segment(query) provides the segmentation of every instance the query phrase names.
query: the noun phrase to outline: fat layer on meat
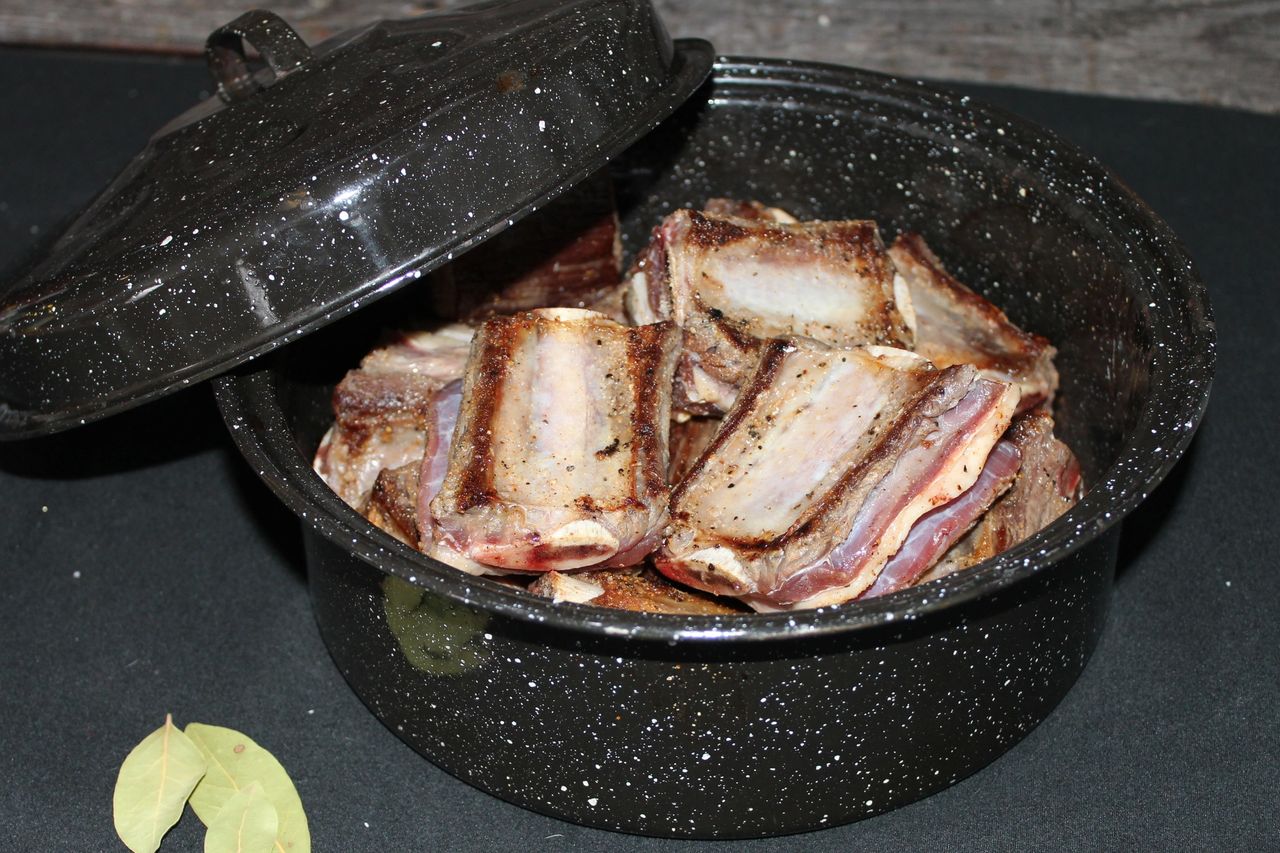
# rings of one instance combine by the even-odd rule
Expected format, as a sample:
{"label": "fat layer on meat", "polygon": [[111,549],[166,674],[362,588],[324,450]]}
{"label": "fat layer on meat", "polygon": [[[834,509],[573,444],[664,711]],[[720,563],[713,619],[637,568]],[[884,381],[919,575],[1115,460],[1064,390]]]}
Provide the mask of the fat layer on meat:
{"label": "fat layer on meat", "polygon": [[909,291],[915,322],[915,350],[939,367],[965,363],[978,367],[984,376],[1018,384],[1022,394],[1020,410],[1028,410],[1042,403],[1051,403],[1058,384],[1058,376],[1053,361],[1055,350],[1046,339],[1026,332],[1015,326],[1001,310],[950,275],[919,234],[907,233],[898,236],[889,251],[895,265]]}
{"label": "fat layer on meat", "polygon": [[869,598],[887,594],[911,586],[942,558],[945,552],[969,531],[997,498],[1009,489],[1020,467],[1021,455],[1015,443],[1003,437],[991,451],[976,482],[956,499],[933,509],[916,521],[903,544],[889,560],[874,582],[861,596]]}
{"label": "fat layer on meat", "polygon": [[426,427],[433,395],[444,385],[462,375],[474,329],[468,325],[452,324],[435,330],[401,333],[385,345],[370,352],[361,362],[359,369],[348,372],[335,390],[332,401],[336,423],[324,437],[313,461],[314,469],[343,500],[356,509],[364,505],[380,471],[399,467],[422,458],[426,442]]}
{"label": "fat layer on meat", "polygon": [[915,354],[887,347],[835,348],[805,338],[770,340],[757,368],[705,455],[672,494],[669,534],[655,558],[655,565],[672,579],[707,591],[737,596],[759,610],[820,607],[850,600],[867,588],[905,539],[914,522],[931,509],[956,498],[974,484],[992,447],[1007,427],[1019,395],[1013,386],[980,378],[970,365],[937,369]]}
{"label": "fat layer on meat", "polygon": [[1037,409],[1018,417],[1006,437],[1018,450],[1022,458],[1022,465],[1011,487],[985,514],[971,532],[952,547],[934,567],[921,578],[920,582],[932,581],[977,564],[1010,548],[1038,532],[1075,505],[1081,494],[1082,484],[1080,467],[1072,451],[1053,435],[1053,417]]}
{"label": "fat layer on meat", "polygon": [[911,347],[912,334],[895,298],[894,271],[874,221],[785,222],[764,218],[746,218],[682,209],[666,217],[628,275],[627,310],[637,323],[671,319],[682,329],[682,355],[676,375],[675,405],[696,415],[725,412],[752,372],[766,339],[798,334],[836,346],[875,344]]}
{"label": "fat layer on meat", "polygon": [[500,568],[529,571],[638,564],[656,545],[667,517],[667,467],[671,380],[679,333],[669,322],[628,328],[594,312],[574,309],[542,309],[518,315],[488,319],[475,337],[465,376],[459,415],[441,487],[428,509],[445,542],[469,559]]}

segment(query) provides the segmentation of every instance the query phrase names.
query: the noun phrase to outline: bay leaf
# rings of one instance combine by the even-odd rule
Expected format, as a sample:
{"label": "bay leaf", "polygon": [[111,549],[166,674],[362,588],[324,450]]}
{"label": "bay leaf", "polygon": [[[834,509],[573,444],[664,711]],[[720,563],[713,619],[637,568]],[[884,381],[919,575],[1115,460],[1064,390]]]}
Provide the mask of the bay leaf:
{"label": "bay leaf", "polygon": [[133,748],[120,767],[113,796],[113,818],[117,834],[133,853],[155,853],[168,830],[177,822],[190,795],[206,772],[206,760],[201,750],[180,730],[173,726],[172,715],[166,715],[164,724]]}
{"label": "bay leaf", "polygon": [[265,797],[275,808],[278,818],[278,826],[274,848],[277,853],[310,853],[310,837],[306,816],[294,784],[278,760],[270,753],[241,732],[222,727],[190,722],[184,731],[204,755],[208,763],[208,771],[192,794],[189,803],[207,828],[231,798],[255,781],[262,787]]}
{"label": "bay leaf", "polygon": [[209,825],[204,842],[204,853],[271,853],[275,846],[278,828],[278,818],[275,808],[267,798],[259,782],[251,782],[227,801]]}

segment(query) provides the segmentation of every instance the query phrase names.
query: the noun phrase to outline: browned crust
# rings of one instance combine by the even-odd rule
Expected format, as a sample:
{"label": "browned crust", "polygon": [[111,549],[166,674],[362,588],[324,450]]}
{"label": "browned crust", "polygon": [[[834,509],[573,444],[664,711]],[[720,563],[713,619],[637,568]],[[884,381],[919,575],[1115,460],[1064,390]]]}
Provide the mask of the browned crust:
{"label": "browned crust", "polygon": [[[665,321],[659,323],[628,329],[626,341],[628,372],[633,394],[634,418],[632,427],[633,455],[639,461],[630,468],[630,490],[634,499],[645,502],[664,493],[667,487],[661,430],[666,416],[661,407],[662,388],[670,384],[670,366],[673,337],[677,332],[673,323]],[[643,485],[636,482],[639,474]]]}
{"label": "browned crust", "polygon": [[421,428],[429,415],[431,399],[441,384],[420,379],[412,380],[397,375],[379,376],[357,369],[348,372],[335,389],[332,398],[332,408],[346,443],[353,447],[361,447],[378,431],[404,425]]}
{"label": "browned crust", "polygon": [[733,222],[731,218],[709,218],[699,211],[686,209],[689,222],[689,241],[698,247],[714,249],[751,236],[751,231]]}
{"label": "browned crust", "polygon": [[[595,606],[639,612],[692,615],[726,615],[744,612],[746,608],[736,602],[676,585],[650,568],[632,568],[589,571],[573,574],[574,578],[596,585],[603,591],[587,603]],[[569,575],[552,571],[541,576],[529,586],[529,592],[547,597],[555,597],[560,578]]]}
{"label": "browned crust", "polygon": [[493,479],[492,430],[480,425],[491,425],[501,402],[504,383],[511,357],[520,335],[534,320],[529,314],[510,317],[497,317],[487,320],[475,340],[477,368],[467,376],[471,387],[464,389],[464,397],[470,401],[471,427],[468,431],[471,442],[470,456],[459,473],[456,507],[461,512],[490,504],[495,498]]}
{"label": "browned crust", "polygon": [[586,577],[602,587],[604,592],[589,603],[593,605],[641,612],[714,615],[738,613],[742,611],[713,596],[677,586],[653,570],[646,568],[640,571],[630,570],[592,573]]}
{"label": "browned crust", "polygon": [[765,342],[756,371],[740,392],[735,404],[724,419],[719,432],[704,451],[702,456],[672,493],[671,500],[673,515],[685,517],[674,509],[684,497],[690,483],[701,470],[705,460],[718,451],[735,431],[755,405],[760,395],[768,389],[778,374],[787,354],[795,350],[795,345],[785,338],[775,338]]}
{"label": "browned crust", "polygon": [[934,416],[931,412],[939,410],[960,399],[974,380],[974,370],[966,365],[959,365],[936,372],[914,398],[901,409],[889,427],[881,432],[874,446],[834,484],[832,488],[787,530],[770,542],[763,543],[764,548],[778,547],[812,532],[827,514],[835,510],[850,491],[857,487],[867,472],[875,466],[900,455],[904,446],[920,428],[922,422]]}
{"label": "browned crust", "polygon": [[[378,526],[388,530],[386,522],[392,523],[409,543],[417,543],[419,539],[419,530],[417,522],[417,488],[420,464],[415,462],[393,469],[384,469],[378,474],[371,492],[368,517]],[[372,516],[374,512],[384,521],[381,525]]]}

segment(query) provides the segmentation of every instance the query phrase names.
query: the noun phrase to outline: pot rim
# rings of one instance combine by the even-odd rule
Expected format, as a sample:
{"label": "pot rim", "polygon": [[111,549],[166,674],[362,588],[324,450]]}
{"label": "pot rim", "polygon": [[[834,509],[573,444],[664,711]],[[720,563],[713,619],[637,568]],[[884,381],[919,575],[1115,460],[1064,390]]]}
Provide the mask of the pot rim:
{"label": "pot rim", "polygon": [[239,450],[281,500],[315,531],[376,568],[459,603],[537,625],[596,636],[673,644],[807,640],[909,622],[994,594],[1044,570],[1093,541],[1128,514],[1157,487],[1186,450],[1207,407],[1214,368],[1215,328],[1206,288],[1184,246],[1160,216],[1094,158],[1053,133],[1001,109],[939,87],[842,66],[777,59],[718,56],[710,79],[718,86],[760,87],[756,101],[805,89],[829,95],[832,91],[956,120],[958,111],[969,115],[978,132],[967,144],[994,155],[1024,156],[1029,148],[1053,151],[1055,165],[1088,182],[1088,214],[1107,219],[1130,252],[1130,265],[1142,269],[1149,294],[1151,349],[1148,399],[1127,441],[1079,504],[1033,537],[968,571],[873,599],[808,611],[724,616],[688,616],[634,612],[581,605],[567,607],[484,578],[467,575],[430,558],[374,527],[341,500],[315,473],[297,445],[279,404],[271,363],[237,371],[214,380],[218,406]]}

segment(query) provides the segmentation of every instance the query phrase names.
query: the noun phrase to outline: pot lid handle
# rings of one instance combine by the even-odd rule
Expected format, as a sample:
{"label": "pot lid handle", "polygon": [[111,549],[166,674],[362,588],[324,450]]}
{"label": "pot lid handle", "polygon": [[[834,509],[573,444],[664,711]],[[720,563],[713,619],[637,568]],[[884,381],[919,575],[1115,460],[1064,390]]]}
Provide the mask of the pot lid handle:
{"label": "pot lid handle", "polygon": [[257,49],[277,80],[297,70],[312,57],[311,50],[298,34],[279,16],[267,10],[251,10],[212,32],[207,40],[205,51],[209,69],[221,99],[229,103],[252,96],[262,87],[248,67],[245,55],[245,43],[252,44]]}

